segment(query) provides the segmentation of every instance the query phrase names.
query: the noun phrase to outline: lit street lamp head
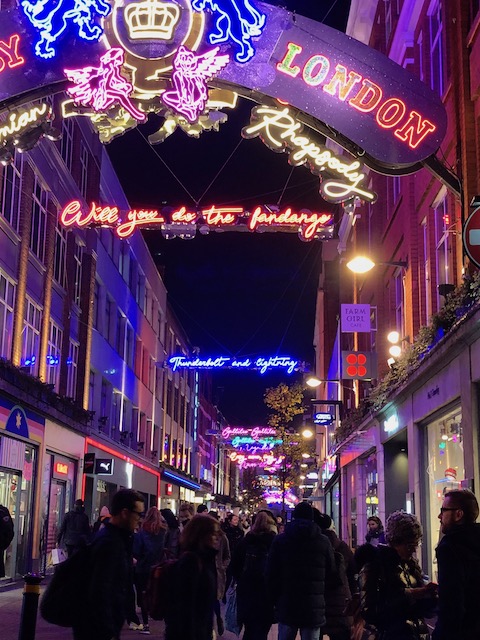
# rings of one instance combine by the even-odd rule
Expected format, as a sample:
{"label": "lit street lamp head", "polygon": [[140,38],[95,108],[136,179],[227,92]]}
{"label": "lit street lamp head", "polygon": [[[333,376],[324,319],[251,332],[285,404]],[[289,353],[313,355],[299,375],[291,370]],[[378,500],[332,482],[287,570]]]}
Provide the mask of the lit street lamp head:
{"label": "lit street lamp head", "polygon": [[357,256],[348,262],[346,265],[352,272],[359,274],[367,273],[369,271],[376,265],[372,260],[365,256]]}

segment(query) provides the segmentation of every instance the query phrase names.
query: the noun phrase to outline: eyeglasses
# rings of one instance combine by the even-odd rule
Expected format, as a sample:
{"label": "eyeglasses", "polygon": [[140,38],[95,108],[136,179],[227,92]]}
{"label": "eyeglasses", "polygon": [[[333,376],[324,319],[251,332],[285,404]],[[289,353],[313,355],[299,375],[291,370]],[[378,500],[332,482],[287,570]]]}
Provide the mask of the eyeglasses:
{"label": "eyeglasses", "polygon": [[448,511],[453,511],[460,510],[457,508],[451,508],[441,507],[440,510],[440,514],[442,514]]}
{"label": "eyeglasses", "polygon": [[145,516],[145,512],[140,512],[133,509],[128,509],[130,512],[136,514],[138,517],[143,519]]}

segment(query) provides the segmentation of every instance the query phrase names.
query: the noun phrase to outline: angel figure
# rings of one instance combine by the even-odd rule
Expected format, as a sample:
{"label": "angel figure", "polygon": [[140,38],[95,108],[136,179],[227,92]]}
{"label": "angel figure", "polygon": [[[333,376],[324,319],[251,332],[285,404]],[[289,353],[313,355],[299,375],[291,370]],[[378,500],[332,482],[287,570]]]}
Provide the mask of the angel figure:
{"label": "angel figure", "polygon": [[174,70],[172,77],[174,89],[165,92],[162,96],[162,101],[191,122],[196,121],[205,108],[208,95],[207,80],[229,63],[229,55],[217,55],[218,47],[198,56],[181,45],[174,59]]}
{"label": "angel figure", "polygon": [[68,79],[73,82],[74,86],[68,87],[67,92],[74,100],[76,104],[92,107],[97,112],[105,111],[116,102],[134,118],[141,121],[146,120],[146,115],[135,107],[129,97],[133,90],[133,85],[120,75],[124,60],[124,51],[120,48],[111,48],[100,57],[100,63],[98,67],[89,66],[74,70],[65,69],[64,72]]}

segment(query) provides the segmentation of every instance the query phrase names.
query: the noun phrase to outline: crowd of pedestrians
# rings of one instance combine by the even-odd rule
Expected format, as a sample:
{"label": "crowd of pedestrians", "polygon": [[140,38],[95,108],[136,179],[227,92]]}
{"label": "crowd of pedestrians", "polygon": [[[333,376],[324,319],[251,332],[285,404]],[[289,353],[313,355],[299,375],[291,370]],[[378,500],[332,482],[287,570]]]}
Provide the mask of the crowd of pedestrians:
{"label": "crowd of pedestrians", "polygon": [[[427,640],[431,637],[424,618],[438,618],[431,640],[480,639],[480,617],[476,608],[478,577],[480,573],[480,540],[479,507],[475,494],[465,489],[446,491],[439,516],[442,537],[437,548],[438,584],[427,581],[415,556],[424,532],[416,516],[399,510],[389,515],[385,525],[375,516],[368,518],[366,542],[354,551],[336,534],[331,518],[304,501],[296,505],[289,523],[280,522],[269,509],[261,509],[250,520],[231,513],[221,523],[217,513],[200,504],[196,514],[191,503],[181,504],[178,519],[170,509],[145,508],[143,494],[124,488],[114,495],[109,510],[105,507],[100,514],[92,544],[91,569],[84,617],[73,630],[74,640],[118,640],[124,623],[143,634],[150,634],[146,594],[152,567],[168,560],[175,560],[168,582],[168,608],[165,615],[166,640],[210,640],[225,633],[221,602],[229,592],[236,599],[235,631],[243,630],[243,640],[266,640],[273,624],[278,622],[278,640],[294,640],[299,632],[302,640],[320,640],[326,635],[331,640]],[[67,514],[58,538],[72,555],[87,535],[82,501],[75,502],[75,509]]]}

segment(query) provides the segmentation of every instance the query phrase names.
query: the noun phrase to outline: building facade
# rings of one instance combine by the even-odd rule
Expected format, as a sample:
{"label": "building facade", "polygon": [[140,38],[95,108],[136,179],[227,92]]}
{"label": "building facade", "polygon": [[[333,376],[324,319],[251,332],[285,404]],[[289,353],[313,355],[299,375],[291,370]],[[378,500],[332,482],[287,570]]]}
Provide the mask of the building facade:
{"label": "building facade", "polygon": [[[442,98],[448,117],[447,134],[436,156],[444,170],[435,173],[426,168],[406,176],[384,176],[370,172],[370,188],[378,194],[377,202],[357,208],[351,221],[340,225],[339,255],[325,263],[318,294],[316,342],[329,356],[319,354],[316,367],[320,377],[341,382],[322,385],[317,397],[342,399],[345,414],[329,437],[329,461],[336,459],[336,470],[325,475],[325,506],[333,511],[343,537],[354,546],[364,541],[367,515],[377,514],[384,520],[394,509],[414,510],[424,525],[426,539],[421,552],[425,570],[435,579],[434,549],[439,537],[438,513],[445,489],[461,486],[478,488],[478,372],[474,361],[478,338],[474,325],[477,314],[475,293],[466,301],[459,288],[474,290],[478,267],[469,260],[462,243],[462,228],[471,211],[470,202],[480,191],[480,78],[478,71],[480,51],[480,9],[478,1],[450,2],[439,0],[395,0],[359,2],[352,0],[347,33],[382,52],[413,73]],[[374,352],[378,360],[378,373],[369,380],[346,380],[339,364],[342,350]],[[371,305],[371,331],[364,333],[343,333],[335,317],[340,303]],[[368,255],[378,264],[365,275],[351,274],[345,263],[356,255]],[[389,362],[388,332],[396,330],[401,354]]]}

